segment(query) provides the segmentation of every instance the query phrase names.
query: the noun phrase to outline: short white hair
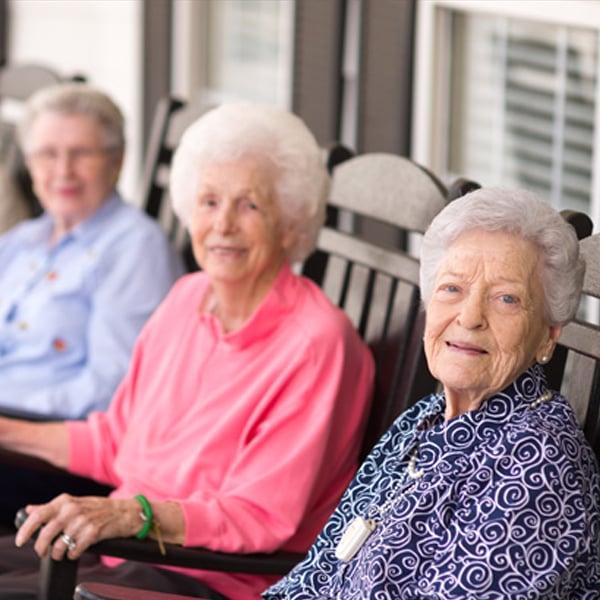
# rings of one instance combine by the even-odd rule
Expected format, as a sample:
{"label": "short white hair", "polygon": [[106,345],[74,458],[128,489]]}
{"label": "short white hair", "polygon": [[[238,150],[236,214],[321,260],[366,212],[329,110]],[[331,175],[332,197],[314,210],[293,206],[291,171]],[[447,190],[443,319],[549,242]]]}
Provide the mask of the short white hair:
{"label": "short white hair", "polygon": [[104,142],[108,148],[123,153],[125,148],[124,125],[124,118],[120,109],[112,99],[105,93],[93,87],[83,83],[68,82],[56,84],[42,88],[33,94],[26,103],[24,114],[17,126],[17,136],[24,155],[31,151],[31,133],[35,120],[42,114],[49,112],[68,115],[85,115],[97,121],[101,127],[104,135]]}
{"label": "short white hair", "polygon": [[579,245],[574,228],[552,207],[530,191],[518,189],[506,189],[489,187],[476,190],[451,202],[435,217],[424,235],[421,247],[420,279],[421,293],[426,305],[431,298],[435,279],[448,247],[462,234],[469,230],[480,229],[487,231],[504,231],[518,235],[534,244],[541,252],[542,282],[548,323],[555,325],[563,325],[574,318],[579,304],[585,267],[583,259],[579,254]]}
{"label": "short white hair", "polygon": [[170,191],[175,212],[189,230],[200,183],[199,178],[201,172],[209,164],[232,161],[248,156],[263,158],[275,166],[276,179],[274,186],[285,224],[294,228],[297,234],[297,242],[289,249],[287,258],[291,262],[304,260],[314,249],[319,229],[323,223],[330,182],[321,149],[309,129],[299,117],[287,111],[273,106],[249,102],[234,102],[224,104],[207,112],[186,129],[173,157],[170,181]]}

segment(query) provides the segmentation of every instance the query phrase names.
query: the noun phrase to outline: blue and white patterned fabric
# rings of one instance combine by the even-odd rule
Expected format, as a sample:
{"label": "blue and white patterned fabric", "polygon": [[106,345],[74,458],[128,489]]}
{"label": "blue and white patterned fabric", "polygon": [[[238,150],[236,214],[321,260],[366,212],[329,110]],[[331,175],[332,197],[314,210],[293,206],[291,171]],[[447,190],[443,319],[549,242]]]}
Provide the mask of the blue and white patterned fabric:
{"label": "blue and white patterned fabric", "polygon": [[[426,397],[402,415],[382,438],[354,478],[336,510],[302,563],[262,595],[266,599],[341,599],[345,600],[440,599],[600,599],[600,477],[595,456],[587,443],[566,400],[556,393],[546,402],[534,403],[546,390],[541,368],[534,366],[502,392],[485,401],[478,410],[461,415],[449,421],[444,420],[445,399],[443,394]],[[342,562],[334,556],[340,538],[356,516],[376,519],[377,527],[350,562]],[[424,475],[414,480],[406,475],[411,454],[417,446],[417,468]],[[380,516],[376,508],[386,505],[388,509]]]}

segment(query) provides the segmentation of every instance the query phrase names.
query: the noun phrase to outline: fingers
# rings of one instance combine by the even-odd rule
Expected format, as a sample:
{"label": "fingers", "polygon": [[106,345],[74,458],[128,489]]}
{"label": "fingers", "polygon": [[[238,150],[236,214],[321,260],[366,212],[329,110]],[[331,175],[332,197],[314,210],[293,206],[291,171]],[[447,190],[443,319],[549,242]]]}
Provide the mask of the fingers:
{"label": "fingers", "polygon": [[[21,546],[38,531],[34,546],[35,551],[40,557],[45,556],[49,551],[54,559],[59,560],[68,555],[69,558],[77,558],[93,542],[85,541],[92,537],[89,532],[84,536],[80,535],[80,530],[85,529],[85,520],[82,509],[82,499],[73,497],[67,494],[62,494],[45,505],[32,505],[27,507],[28,517],[17,533],[15,540],[16,546]],[[83,537],[83,541],[78,540]]]}
{"label": "fingers", "polygon": [[[51,555],[53,559],[60,560],[66,557],[73,559],[79,558],[89,546],[99,540],[98,530],[94,521],[90,520],[90,516],[85,509],[80,498],[71,499],[70,503],[64,505],[52,524],[52,534],[58,529],[58,533],[51,542]],[[43,551],[44,547],[37,548],[37,541],[35,547],[37,553]]]}
{"label": "fingers", "polygon": [[132,535],[139,529],[139,504],[133,499],[117,499],[94,497],[73,497],[67,494],[63,494],[46,504],[37,506],[33,505],[27,507],[28,516],[18,532],[15,541],[18,546],[23,544],[39,529],[33,548],[39,556],[46,556],[48,552],[56,561],[67,557],[73,559],[79,558],[88,547],[102,539]]}
{"label": "fingers", "polygon": [[25,510],[28,515],[27,518],[18,530],[15,539],[15,544],[19,547],[26,543],[38,529],[42,526],[44,522],[41,518],[41,514],[37,505],[28,505]]}

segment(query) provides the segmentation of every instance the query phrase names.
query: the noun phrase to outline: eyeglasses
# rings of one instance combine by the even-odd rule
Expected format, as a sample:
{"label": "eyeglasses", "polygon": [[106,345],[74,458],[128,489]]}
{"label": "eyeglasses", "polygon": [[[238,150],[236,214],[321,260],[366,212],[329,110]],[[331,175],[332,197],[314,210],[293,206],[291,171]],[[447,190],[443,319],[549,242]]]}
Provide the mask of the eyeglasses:
{"label": "eyeglasses", "polygon": [[64,150],[59,150],[55,148],[43,148],[27,154],[27,160],[34,166],[39,168],[48,169],[55,167],[58,162],[63,158],[69,163],[85,168],[94,166],[98,163],[99,159],[106,155],[117,151],[117,148],[111,147],[100,148],[82,147],[75,147]]}

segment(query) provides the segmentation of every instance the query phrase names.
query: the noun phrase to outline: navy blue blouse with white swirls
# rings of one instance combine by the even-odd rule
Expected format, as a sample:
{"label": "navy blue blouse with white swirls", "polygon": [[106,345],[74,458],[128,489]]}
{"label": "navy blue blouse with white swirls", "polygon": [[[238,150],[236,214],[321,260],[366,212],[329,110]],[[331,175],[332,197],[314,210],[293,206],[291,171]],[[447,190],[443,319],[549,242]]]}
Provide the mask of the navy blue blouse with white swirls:
{"label": "navy blue blouse with white swirls", "polygon": [[[541,368],[533,366],[512,385],[483,403],[479,409],[444,422],[444,394],[427,396],[399,418],[379,442],[353,480],[337,508],[303,562],[262,595],[267,600],[338,599],[342,600],[443,599],[600,599],[600,478],[597,463],[566,400],[556,393],[548,402],[534,403],[546,390]],[[379,524],[353,559],[343,563],[335,557],[335,548],[348,525],[356,516],[373,517]],[[416,445],[418,454],[417,468],[425,473],[418,480],[406,477],[407,463]],[[383,505],[388,509],[381,516],[377,509]]]}

